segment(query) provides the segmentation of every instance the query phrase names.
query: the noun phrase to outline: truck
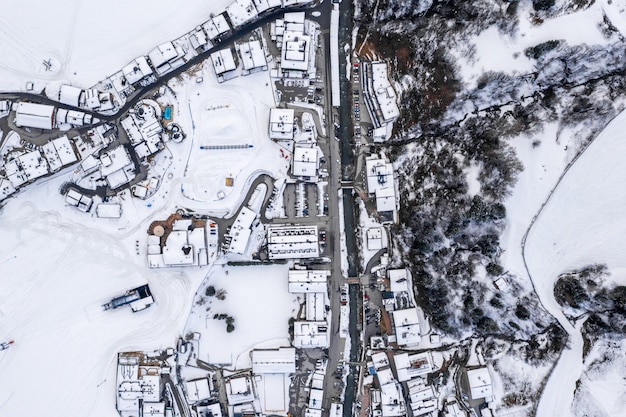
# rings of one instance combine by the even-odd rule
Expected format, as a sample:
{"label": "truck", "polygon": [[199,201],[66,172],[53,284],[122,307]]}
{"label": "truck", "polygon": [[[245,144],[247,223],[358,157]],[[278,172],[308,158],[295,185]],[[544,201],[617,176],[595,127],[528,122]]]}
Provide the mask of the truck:
{"label": "truck", "polygon": [[145,285],[129,290],[123,295],[114,298],[109,302],[103,305],[103,310],[111,310],[126,305],[130,305],[132,311],[137,312],[145,309],[155,302],[147,283]]}

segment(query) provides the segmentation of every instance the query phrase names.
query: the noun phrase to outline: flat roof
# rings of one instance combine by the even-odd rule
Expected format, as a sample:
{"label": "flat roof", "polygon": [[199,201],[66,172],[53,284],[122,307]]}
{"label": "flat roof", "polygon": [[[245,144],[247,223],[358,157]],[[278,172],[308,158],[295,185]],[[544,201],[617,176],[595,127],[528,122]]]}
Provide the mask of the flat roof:
{"label": "flat roof", "polygon": [[317,175],[317,170],[319,161],[317,148],[305,147],[296,145],[293,156],[293,175],[296,176],[313,177]]}
{"label": "flat roof", "polygon": [[240,45],[239,49],[243,64],[243,68],[246,70],[252,70],[252,69],[265,67],[267,64],[264,52],[260,42],[261,41],[255,40],[254,41],[246,42]]}
{"label": "flat roof", "polygon": [[295,372],[296,368],[295,348],[280,348],[279,349],[265,350],[252,350],[252,369],[254,374],[272,374],[281,373],[290,374]]}
{"label": "flat roof", "polygon": [[471,398],[476,399],[485,398],[493,396],[493,390],[491,377],[487,367],[483,367],[476,369],[468,370],[467,372],[468,382],[470,387],[471,393]]}
{"label": "flat roof", "polygon": [[229,71],[235,70],[236,66],[232,52],[231,48],[226,48],[215,52],[211,54],[211,58],[216,74],[219,75]]}

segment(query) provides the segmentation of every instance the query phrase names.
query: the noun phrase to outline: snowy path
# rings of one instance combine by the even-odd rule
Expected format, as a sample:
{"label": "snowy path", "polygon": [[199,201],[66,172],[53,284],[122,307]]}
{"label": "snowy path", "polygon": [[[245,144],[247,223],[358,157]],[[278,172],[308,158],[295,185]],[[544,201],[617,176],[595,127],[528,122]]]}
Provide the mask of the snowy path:
{"label": "snowy path", "polygon": [[621,189],[626,177],[626,167],[621,159],[626,152],[626,143],[623,139],[626,128],[626,111],[615,118],[584,152],[567,169],[530,226],[522,245],[528,273],[543,305],[559,322],[569,334],[569,346],[562,354],[547,383],[539,403],[537,413],[538,417],[569,414],[562,409],[565,404],[571,405],[576,382],[582,373],[582,337],[580,331],[581,321],[575,327],[566,319],[553,294],[553,286],[559,274],[569,270],[580,268],[593,263],[606,263],[614,279],[623,282],[626,265],[622,255],[626,249],[626,243],[623,238],[626,234],[626,221],[623,215],[623,208],[626,204],[626,194],[614,191]]}

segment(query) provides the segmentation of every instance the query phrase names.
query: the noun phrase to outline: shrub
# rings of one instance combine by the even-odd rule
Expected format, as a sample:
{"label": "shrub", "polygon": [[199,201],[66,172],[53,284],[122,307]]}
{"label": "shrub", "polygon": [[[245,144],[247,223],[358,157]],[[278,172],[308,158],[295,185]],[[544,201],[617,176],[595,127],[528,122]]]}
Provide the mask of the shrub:
{"label": "shrub", "polygon": [[208,286],[206,290],[206,295],[209,296],[214,296],[216,293],[216,291],[215,287],[211,286]]}

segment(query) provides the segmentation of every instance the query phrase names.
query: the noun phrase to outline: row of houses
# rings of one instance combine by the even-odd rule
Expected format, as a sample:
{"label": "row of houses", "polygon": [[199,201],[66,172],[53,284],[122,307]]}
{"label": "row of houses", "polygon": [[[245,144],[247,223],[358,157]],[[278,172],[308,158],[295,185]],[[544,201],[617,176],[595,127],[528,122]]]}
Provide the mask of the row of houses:
{"label": "row of houses", "polygon": [[14,104],[15,117],[14,121],[16,126],[24,128],[32,128],[50,130],[62,125],[69,125],[79,127],[98,122],[98,118],[93,118],[91,114],[75,110],[69,110],[49,105],[27,102],[19,102]]}
{"label": "row of houses", "polygon": [[373,137],[375,142],[380,142],[388,140],[391,136],[393,124],[399,116],[399,111],[395,89],[391,86],[388,75],[388,68],[386,62],[380,61],[375,62],[361,62],[360,67],[361,86],[366,106],[372,122],[374,126]]}

